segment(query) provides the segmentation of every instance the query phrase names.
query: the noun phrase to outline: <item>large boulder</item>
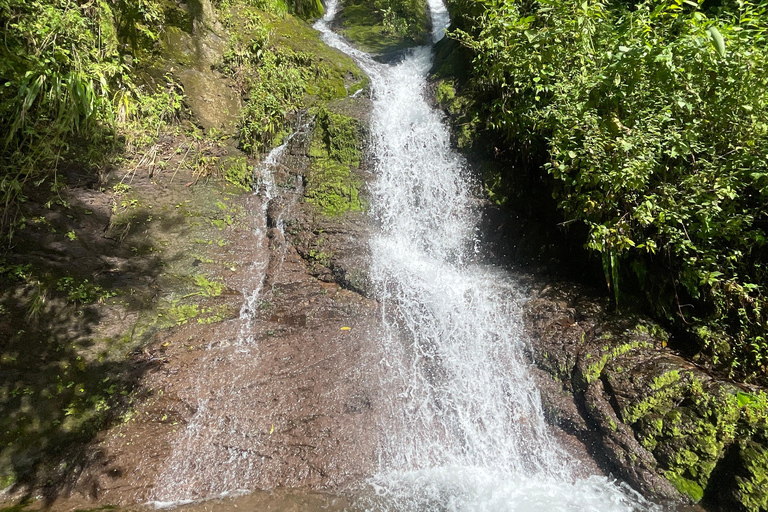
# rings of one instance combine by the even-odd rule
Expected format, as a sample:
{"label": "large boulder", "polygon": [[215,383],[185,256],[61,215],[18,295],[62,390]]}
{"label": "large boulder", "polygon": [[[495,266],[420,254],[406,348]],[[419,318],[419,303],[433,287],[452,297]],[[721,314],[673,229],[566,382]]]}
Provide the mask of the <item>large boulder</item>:
{"label": "large boulder", "polygon": [[572,394],[581,418],[574,418],[574,408],[561,399],[552,399],[553,392],[542,393],[550,421],[591,443],[596,459],[606,461],[606,469],[623,478],[644,494],[663,500],[700,502],[714,510],[758,512],[768,510],[768,448],[766,442],[768,399],[764,391],[730,382],[714,375],[678,355],[668,347],[669,334],[656,324],[640,316],[611,314],[607,299],[584,291],[581,287],[566,283],[551,283],[534,292],[525,309],[525,320],[535,363],[559,384],[559,392]]}

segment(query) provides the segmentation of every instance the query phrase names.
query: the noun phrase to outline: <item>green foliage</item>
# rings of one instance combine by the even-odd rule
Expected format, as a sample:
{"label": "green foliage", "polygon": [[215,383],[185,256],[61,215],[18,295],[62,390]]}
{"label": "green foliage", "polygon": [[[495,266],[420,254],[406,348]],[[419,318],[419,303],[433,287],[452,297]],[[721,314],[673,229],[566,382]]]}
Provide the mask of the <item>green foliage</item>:
{"label": "green foliage", "polygon": [[286,50],[276,50],[263,53],[258,63],[258,71],[259,80],[251,84],[242,116],[241,143],[244,150],[248,152],[261,151],[269,148],[291,129],[287,114],[300,108],[306,88],[306,70],[300,66],[300,61],[308,56]]}
{"label": "green foliage", "polygon": [[[231,37],[224,58],[223,71],[237,83],[244,97],[245,103],[241,116],[240,143],[243,150],[249,153],[264,152],[280,142],[291,131],[292,115],[317,99],[326,100],[346,96],[348,91],[343,86],[339,89],[335,84],[334,76],[340,66],[315,52],[297,50],[277,39],[271,26],[275,22],[269,14],[258,11],[243,10],[235,30]],[[362,78],[361,72],[355,68],[348,70],[358,79]],[[281,29],[292,29],[290,21],[280,24]],[[299,32],[297,37],[308,36]]]}
{"label": "green foliage", "polygon": [[161,94],[153,106],[149,105],[146,97],[132,81],[128,62],[139,63],[145,55],[151,54],[151,47],[165,18],[166,3],[155,0],[139,2],[120,0],[109,3],[102,1],[86,3],[70,0],[0,0],[0,22],[4,29],[3,43],[0,47],[0,145],[0,199],[3,209],[0,231],[12,233],[16,202],[29,187],[40,187],[46,180],[56,187],[56,170],[62,160],[77,160],[87,165],[100,165],[115,147],[115,129],[123,122],[138,119],[147,120],[151,114],[161,113],[153,120],[155,124],[166,119],[165,112],[181,107],[177,97],[168,98]]}
{"label": "green foliage", "polygon": [[91,283],[86,279],[80,282],[71,276],[67,276],[57,280],[56,285],[56,290],[65,294],[67,301],[76,305],[97,302],[102,303],[108,299],[118,295],[118,291],[106,290],[100,286]]}
{"label": "green foliage", "polygon": [[248,165],[247,161],[245,157],[231,157],[226,159],[221,166],[224,178],[226,182],[239,189],[246,190],[252,190],[254,181],[254,175],[252,167]]}
{"label": "green foliage", "polygon": [[184,94],[181,85],[168,73],[165,77],[164,87],[159,87],[153,92],[141,92],[136,89],[116,95],[114,108],[116,112],[119,132],[124,135],[126,140],[125,149],[131,152],[150,146],[156,142],[162,128],[179,120],[183,109]]}
{"label": "green foliage", "polygon": [[214,5],[222,12],[227,13],[242,7],[252,7],[259,10],[270,12],[274,14],[284,14],[289,12],[304,19],[309,19],[318,18],[323,15],[324,9],[321,0],[218,0],[214,0]]}
{"label": "green foliage", "polygon": [[39,315],[51,296],[57,296],[63,299],[68,303],[76,306],[94,303],[94,302],[103,303],[109,299],[118,296],[121,292],[115,289],[107,289],[97,284],[92,283],[87,279],[81,279],[68,275],[57,277],[50,274],[41,272],[28,264],[0,264],[0,279],[22,284],[31,291],[28,306],[27,318],[34,318]]}
{"label": "green foliage", "polygon": [[374,4],[375,8],[381,16],[383,25],[386,33],[392,34],[416,40],[422,35],[426,27],[425,18],[426,6],[424,0],[374,0]]}
{"label": "green foliage", "polygon": [[768,215],[768,83],[765,4],[738,1],[707,12],[693,2],[681,0],[645,1],[628,5],[624,2],[453,0],[452,5],[462,28],[452,35],[475,54],[471,88],[492,98],[482,114],[487,127],[503,135],[513,147],[538,147],[545,153],[552,189],[567,222],[579,221],[590,229],[586,246],[601,255],[607,282],[618,300],[627,283],[636,283],[657,313],[695,334],[702,325],[711,336],[697,339],[714,361],[742,377],[768,375],[768,311],[765,293],[768,277],[764,269]]}

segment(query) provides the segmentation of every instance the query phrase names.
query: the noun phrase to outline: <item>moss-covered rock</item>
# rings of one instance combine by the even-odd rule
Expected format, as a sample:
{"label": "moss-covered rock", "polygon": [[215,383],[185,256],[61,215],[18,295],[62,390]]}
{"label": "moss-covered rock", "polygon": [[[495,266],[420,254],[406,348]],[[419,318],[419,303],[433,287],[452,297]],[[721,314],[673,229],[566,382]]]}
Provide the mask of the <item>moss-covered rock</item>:
{"label": "moss-covered rock", "polygon": [[346,0],[342,6],[337,18],[339,31],[364,51],[377,54],[391,54],[419,44],[427,44],[429,25],[426,2],[422,0],[402,1]]}
{"label": "moss-covered rock", "polygon": [[739,442],[739,458],[742,463],[742,471],[735,476],[738,489],[736,494],[741,505],[749,512],[758,512],[768,510],[768,437],[764,431],[752,439]]}
{"label": "moss-covered rock", "polygon": [[241,149],[249,153],[264,153],[282,142],[293,131],[297,113],[302,110],[318,107],[356,93],[367,86],[368,79],[349,57],[323,43],[318,33],[304,21],[285,12],[270,12],[243,2],[238,2],[221,15],[230,35],[220,68],[239,91],[243,107],[241,112],[239,136]]}
{"label": "moss-covered rock", "polygon": [[[605,301],[587,299],[572,286],[548,286],[527,306],[526,323],[534,338],[534,351],[537,365],[551,375],[583,405],[584,420],[600,433],[600,455],[611,461],[610,471],[625,478],[638,489],[660,497],[674,498],[678,493],[692,502],[702,502],[716,511],[766,511],[768,398],[764,391],[745,389],[701,370],[667,348],[669,336],[661,327],[638,316],[612,314],[607,311]],[[658,478],[671,485],[672,493],[666,491]],[[573,433],[585,434],[582,428]],[[552,417],[561,416],[556,410]]]}
{"label": "moss-covered rock", "polygon": [[362,155],[363,128],[359,120],[321,108],[316,115],[316,123],[310,150],[311,165],[305,182],[305,201],[316,205],[323,214],[332,216],[341,214],[347,211],[361,211],[364,206],[359,190],[362,180],[353,172],[353,168],[359,167]]}
{"label": "moss-covered rock", "polygon": [[311,106],[321,102],[327,102],[355,94],[369,86],[369,79],[359,68],[349,56],[327,45],[320,40],[319,33],[306,23],[293,17],[265,16],[266,25],[271,31],[272,42],[277,45],[281,45],[294,51],[312,55],[312,64],[316,71],[310,79],[306,89],[307,98],[306,105]]}

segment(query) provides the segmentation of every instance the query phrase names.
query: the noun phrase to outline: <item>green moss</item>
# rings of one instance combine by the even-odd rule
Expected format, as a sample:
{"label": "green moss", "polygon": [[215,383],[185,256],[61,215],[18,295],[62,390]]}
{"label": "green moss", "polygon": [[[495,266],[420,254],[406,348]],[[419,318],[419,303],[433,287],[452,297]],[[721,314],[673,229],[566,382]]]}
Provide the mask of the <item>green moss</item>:
{"label": "green moss", "polygon": [[0,477],[0,490],[6,489],[15,483],[17,479],[16,475],[11,470],[7,473]]}
{"label": "green moss", "polygon": [[349,166],[337,163],[329,159],[317,159],[313,164],[305,193],[306,201],[316,205],[324,215],[336,216],[349,211],[359,211],[363,209],[363,205],[359,196],[359,188],[361,181],[353,175]]}
{"label": "green moss", "polygon": [[435,98],[442,108],[452,115],[458,115],[466,111],[471,101],[465,96],[458,94],[454,80],[445,79],[438,82],[435,91]]}
{"label": "green moss", "polygon": [[362,155],[361,129],[360,122],[353,118],[321,108],[316,115],[316,134],[320,137],[323,148],[327,153],[328,157],[342,164],[354,166],[359,166]]}
{"label": "green moss", "polygon": [[643,445],[653,453],[667,477],[676,488],[696,501],[700,499],[718,462],[723,458],[726,447],[734,440],[741,413],[736,397],[719,389],[715,392],[708,392],[696,377],[686,372],[670,371],[655,378],[649,387],[650,393],[641,401],[625,408],[621,413],[624,421],[635,426],[638,437]]}
{"label": "green moss", "polygon": [[181,66],[189,66],[194,64],[196,51],[194,47],[194,42],[191,35],[178,27],[169,26],[165,31],[160,38],[160,42],[162,57],[172,63]]}
{"label": "green moss", "polygon": [[253,188],[254,174],[251,166],[249,166],[245,157],[230,157],[225,159],[221,162],[220,169],[221,173],[224,177],[225,181],[236,188],[242,190],[250,190]]}
{"label": "green moss", "polygon": [[[425,44],[428,40],[426,9],[424,2],[415,2],[423,6],[419,14],[417,7],[413,8],[411,16],[415,21],[412,29],[400,30],[394,26],[397,22],[392,23],[386,17],[385,10],[377,8],[375,0],[347,0],[338,15],[342,34],[350,39],[361,49],[366,52],[384,54],[393,52],[420,44]],[[418,15],[418,21],[415,20]]]}
{"label": "green moss", "polygon": [[[597,380],[600,376],[607,362],[627,353],[632,350],[639,348],[647,348],[651,346],[647,342],[635,341],[634,342],[626,343],[613,348],[604,353],[598,362],[588,366],[584,376],[587,384]],[[592,354],[587,354],[588,359]]]}
{"label": "green moss", "polygon": [[306,201],[315,205],[326,215],[332,216],[339,215],[347,211],[358,211],[363,209],[363,203],[358,192],[362,182],[353,172],[351,168],[359,166],[362,155],[361,148],[362,144],[361,125],[356,119],[321,108],[316,115],[316,124],[310,149],[311,167],[306,179],[305,196]]}
{"label": "green moss", "polygon": [[264,14],[265,25],[271,32],[271,39],[273,44],[288,48],[295,52],[301,52],[312,56],[311,64],[313,71],[306,87],[306,105],[312,105],[318,102],[326,102],[353,94],[368,86],[369,80],[349,56],[327,45],[320,40],[318,32],[304,22],[291,16],[277,17]]}
{"label": "green moss", "polygon": [[200,290],[194,293],[206,297],[216,297],[222,294],[225,287],[223,283],[213,280],[208,279],[205,275],[199,274],[193,277],[194,284]]}
{"label": "green moss", "polygon": [[639,323],[634,327],[633,331],[639,334],[643,334],[655,339],[661,340],[665,345],[669,340],[669,333],[656,323],[646,321],[643,323]]}
{"label": "green moss", "polygon": [[181,325],[185,324],[191,320],[197,318],[200,314],[200,307],[196,304],[175,304],[167,310],[166,315],[159,314],[158,317],[166,317],[176,325]]}
{"label": "green moss", "polygon": [[[652,412],[663,414],[668,413],[673,404],[673,399],[678,397],[680,393],[680,389],[674,386],[670,386],[664,389],[658,389],[643,400],[622,410],[622,420],[631,425]],[[672,411],[673,416],[678,412]]]}
{"label": "green moss", "polygon": [[440,80],[435,90],[435,97],[439,104],[445,108],[449,107],[456,97],[456,92],[454,82],[453,80]]}
{"label": "green moss", "polygon": [[668,386],[680,380],[680,374],[678,370],[673,370],[658,377],[656,377],[651,385],[651,389],[655,391],[659,390]]}
{"label": "green moss", "polygon": [[750,440],[741,442],[739,446],[739,455],[749,476],[737,476],[736,480],[738,487],[737,495],[741,503],[748,512],[756,512],[768,510],[768,450],[764,444]]}
{"label": "green moss", "polygon": [[[480,125],[480,119],[476,112],[472,111],[472,99],[458,92],[456,81],[449,79],[439,80],[435,89],[435,99],[440,105],[454,120],[454,135],[459,149],[470,150],[478,136],[478,129]],[[484,172],[484,182],[491,199],[501,204],[507,200],[502,190],[501,173],[497,170],[493,172]],[[503,197],[503,201],[499,201],[497,197]]]}
{"label": "green moss", "polygon": [[665,476],[675,487],[681,493],[690,497],[692,501],[697,502],[702,499],[704,492],[703,488],[695,481],[684,477],[674,472],[667,472]]}
{"label": "green moss", "polygon": [[[325,252],[321,250],[311,248],[307,256],[309,261],[313,263],[316,263],[322,266],[328,267],[330,265],[333,254]],[[317,242],[321,245],[322,239]]]}
{"label": "green moss", "polygon": [[200,309],[201,316],[196,319],[198,324],[210,324],[219,322],[227,318],[233,317],[233,311],[227,305],[222,305],[214,307],[202,308]]}

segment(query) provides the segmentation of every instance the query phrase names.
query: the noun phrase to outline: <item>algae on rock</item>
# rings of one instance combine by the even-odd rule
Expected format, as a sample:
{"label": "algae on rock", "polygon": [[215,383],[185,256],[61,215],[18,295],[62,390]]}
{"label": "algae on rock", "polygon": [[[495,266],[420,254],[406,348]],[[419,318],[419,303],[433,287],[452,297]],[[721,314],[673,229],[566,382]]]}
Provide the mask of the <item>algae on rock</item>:
{"label": "algae on rock", "polygon": [[[552,386],[558,392],[569,392],[581,406],[577,413],[560,406],[557,397],[548,396],[545,388],[542,398],[548,409],[548,418],[589,442],[611,464],[610,469],[644,492],[665,499],[679,499],[681,495],[692,502],[701,502],[713,510],[758,512],[766,510],[768,467],[766,444],[768,427],[768,395],[763,391],[746,389],[708,374],[669,350],[667,346],[669,335],[659,326],[641,317],[609,313],[607,299],[590,299],[581,291],[562,284],[548,287],[526,305],[525,319],[528,330],[534,340],[532,347],[536,364],[554,379]],[[597,430],[599,442],[592,437]]]}
{"label": "algae on rock", "polygon": [[363,128],[359,120],[321,108],[316,115],[315,128],[309,153],[311,164],[306,180],[304,197],[306,201],[315,205],[326,215],[339,215],[347,211],[358,211],[364,209],[364,203],[360,196],[361,179],[353,172],[353,168],[359,168],[362,156]]}

